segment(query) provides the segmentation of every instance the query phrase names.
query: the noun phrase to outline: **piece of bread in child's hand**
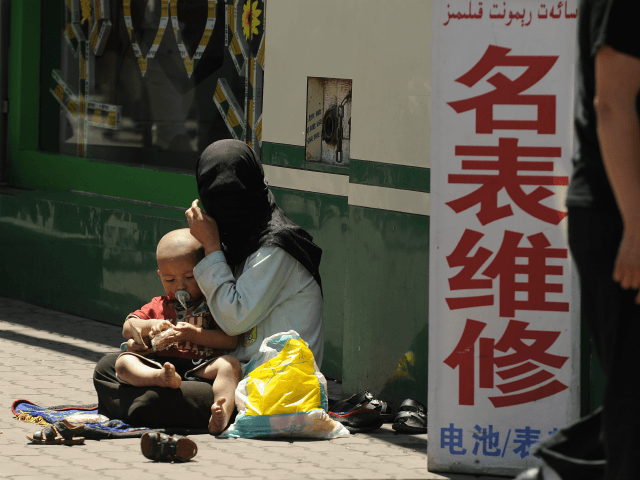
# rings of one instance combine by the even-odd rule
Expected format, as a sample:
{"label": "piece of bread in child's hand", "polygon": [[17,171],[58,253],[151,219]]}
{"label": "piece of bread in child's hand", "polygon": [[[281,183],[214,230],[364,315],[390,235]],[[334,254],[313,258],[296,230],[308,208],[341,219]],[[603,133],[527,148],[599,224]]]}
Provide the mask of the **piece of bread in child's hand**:
{"label": "piece of bread in child's hand", "polygon": [[171,340],[172,337],[178,333],[172,326],[168,325],[167,327],[163,329],[160,333],[156,333],[152,335],[151,341],[152,347],[154,351],[165,350],[171,348],[177,344],[177,342]]}

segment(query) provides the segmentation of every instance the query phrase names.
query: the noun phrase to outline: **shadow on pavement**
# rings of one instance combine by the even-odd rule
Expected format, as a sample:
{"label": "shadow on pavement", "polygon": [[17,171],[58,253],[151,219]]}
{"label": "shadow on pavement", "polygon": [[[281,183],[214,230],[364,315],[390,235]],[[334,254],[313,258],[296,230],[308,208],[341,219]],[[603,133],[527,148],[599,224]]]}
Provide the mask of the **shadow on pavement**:
{"label": "shadow on pavement", "polygon": [[71,342],[67,342],[49,339],[45,339],[40,337],[27,335],[18,332],[6,330],[0,330],[0,338],[15,342],[18,342],[23,344],[54,351],[58,353],[64,353],[92,361],[96,362],[106,354],[116,350],[117,349],[110,350],[98,351],[75,345]]}
{"label": "shadow on pavement", "polygon": [[415,435],[397,433],[391,429],[391,424],[387,424],[388,428],[382,428],[370,433],[355,435],[364,435],[376,438],[378,440],[384,441],[399,447],[405,448],[413,452],[423,454],[426,462],[427,448],[427,438],[425,434]]}

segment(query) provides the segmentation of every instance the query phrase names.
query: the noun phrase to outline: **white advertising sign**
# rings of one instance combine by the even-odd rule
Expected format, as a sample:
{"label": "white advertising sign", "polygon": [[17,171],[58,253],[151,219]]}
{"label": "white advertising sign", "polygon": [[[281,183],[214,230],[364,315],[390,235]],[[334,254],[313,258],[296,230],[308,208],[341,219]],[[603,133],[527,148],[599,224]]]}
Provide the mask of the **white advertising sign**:
{"label": "white advertising sign", "polygon": [[534,454],[538,444],[579,417],[579,332],[577,290],[566,237],[566,210],[564,203],[571,170],[573,85],[577,7],[577,0],[559,2],[450,0],[433,2],[431,178],[428,465],[430,471],[512,475],[538,462]]}

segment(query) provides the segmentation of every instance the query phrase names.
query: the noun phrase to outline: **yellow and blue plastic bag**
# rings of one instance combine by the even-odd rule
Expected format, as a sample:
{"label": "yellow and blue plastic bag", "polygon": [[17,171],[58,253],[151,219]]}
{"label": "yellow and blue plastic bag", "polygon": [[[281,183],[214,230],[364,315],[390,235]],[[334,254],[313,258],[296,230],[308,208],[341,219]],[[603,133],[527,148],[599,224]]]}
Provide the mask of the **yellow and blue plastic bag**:
{"label": "yellow and blue plastic bag", "polygon": [[326,380],[315,363],[313,355],[307,345],[294,330],[274,335],[265,339],[258,352],[244,368],[244,377],[236,389],[235,400],[238,413],[235,422],[222,436],[234,438],[277,437],[290,437],[327,439],[350,435],[348,431],[342,424],[331,419],[327,413],[328,404]]}

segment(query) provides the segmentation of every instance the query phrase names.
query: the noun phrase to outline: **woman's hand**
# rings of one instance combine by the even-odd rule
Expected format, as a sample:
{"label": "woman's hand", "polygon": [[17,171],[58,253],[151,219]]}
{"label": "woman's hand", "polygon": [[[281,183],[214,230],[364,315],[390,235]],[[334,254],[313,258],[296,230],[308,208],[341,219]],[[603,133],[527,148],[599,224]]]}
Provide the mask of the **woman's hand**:
{"label": "woman's hand", "polygon": [[214,219],[201,210],[198,204],[199,200],[195,199],[192,203],[191,207],[185,212],[189,225],[191,235],[199,241],[204,246],[206,256],[213,252],[221,250],[221,243],[219,237],[219,233],[217,225]]}

